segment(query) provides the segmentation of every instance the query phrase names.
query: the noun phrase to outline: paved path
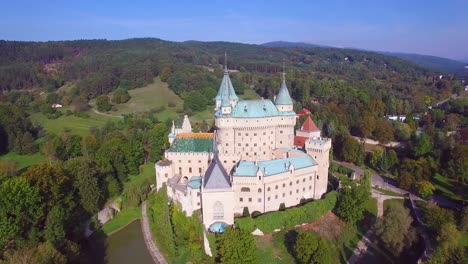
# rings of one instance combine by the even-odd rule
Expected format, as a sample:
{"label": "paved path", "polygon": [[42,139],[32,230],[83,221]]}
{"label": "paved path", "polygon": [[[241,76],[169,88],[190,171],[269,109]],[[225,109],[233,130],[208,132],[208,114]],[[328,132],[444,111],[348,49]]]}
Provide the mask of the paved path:
{"label": "paved path", "polygon": [[142,226],[142,230],[144,237],[145,243],[149,252],[153,259],[154,263],[159,264],[166,264],[168,263],[164,258],[157,247],[156,246],[152,238],[149,226],[149,223],[147,215],[146,206],[146,202],[145,200],[142,204],[142,220],[141,222]]}
{"label": "paved path", "polygon": [[[348,261],[349,264],[353,264],[360,263],[361,258],[365,255],[370,245],[374,244],[376,240],[376,235],[371,228],[361,239],[358,243],[352,255]],[[384,209],[383,205],[385,200],[392,199],[406,199],[402,196],[392,196],[384,195],[376,190],[372,190],[372,197],[377,200],[377,217],[383,217]]]}

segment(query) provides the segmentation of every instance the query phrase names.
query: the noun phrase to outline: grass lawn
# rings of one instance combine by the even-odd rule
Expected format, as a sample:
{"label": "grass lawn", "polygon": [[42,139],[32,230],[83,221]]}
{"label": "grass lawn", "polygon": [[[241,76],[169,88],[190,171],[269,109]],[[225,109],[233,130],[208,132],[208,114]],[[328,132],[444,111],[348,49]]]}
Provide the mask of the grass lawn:
{"label": "grass lawn", "polygon": [[[435,193],[446,197],[453,200],[468,200],[468,186],[466,185],[461,185],[439,174],[437,174],[433,177],[432,182],[436,188],[436,189]],[[456,188],[460,194],[458,194],[453,192]]]}
{"label": "grass lawn", "polygon": [[[89,134],[92,127],[98,128],[102,126],[109,121],[116,121],[121,120],[121,118],[115,117],[111,117],[97,114],[92,111],[88,111],[90,118],[83,118],[72,115],[69,116],[63,115],[56,119],[48,119],[41,113],[35,113],[31,114],[30,118],[32,122],[35,126],[40,126],[44,128],[48,133],[60,134],[68,130],[72,134],[80,135],[81,136],[85,136]],[[66,110],[60,110],[64,113]]]}
{"label": "grass lawn", "polygon": [[133,208],[126,208],[124,209],[113,218],[115,219],[110,220],[110,221],[103,225],[102,230],[105,234],[108,234],[121,228],[129,223],[135,219],[141,219],[141,207],[137,207]]}
{"label": "grass lawn", "polygon": [[380,192],[384,194],[384,195],[395,196],[401,197],[402,195],[398,193],[384,189],[383,189],[379,187],[371,187],[375,190]]}
{"label": "grass lawn", "polygon": [[464,232],[464,234],[463,232],[460,240],[460,243],[463,247],[468,248],[468,232]]}
{"label": "grass lawn", "polygon": [[0,156],[0,160],[4,160],[8,159],[13,160],[16,162],[18,171],[21,171],[27,168],[27,167],[41,163],[46,160],[45,156],[44,156],[40,153],[39,152],[31,155],[21,155],[17,154],[14,152],[10,152],[8,153]]}
{"label": "grass lawn", "polygon": [[389,199],[384,201],[384,213],[385,211],[390,205],[395,204],[400,204],[404,206],[405,207],[409,208],[405,203],[405,199]]}
{"label": "grass lawn", "polygon": [[155,170],[154,163],[150,162],[147,163],[140,166],[140,173],[137,175],[130,175],[128,180],[125,185],[132,183],[140,183],[144,181],[148,180],[152,183],[150,184],[155,184]]}

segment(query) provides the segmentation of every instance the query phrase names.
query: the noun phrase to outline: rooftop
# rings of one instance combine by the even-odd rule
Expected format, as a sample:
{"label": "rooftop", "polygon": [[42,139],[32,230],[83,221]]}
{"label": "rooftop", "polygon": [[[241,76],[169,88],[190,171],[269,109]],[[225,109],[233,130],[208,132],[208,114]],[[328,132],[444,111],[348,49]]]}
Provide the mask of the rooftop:
{"label": "rooftop", "polygon": [[311,118],[310,115],[303,124],[301,128],[301,130],[306,131],[318,131],[319,129],[315,124]]}
{"label": "rooftop", "polygon": [[204,188],[207,189],[224,189],[231,188],[231,185],[230,178],[220,161],[217,155],[214,155],[214,157],[209,166],[205,174],[204,184]]}
{"label": "rooftop", "polygon": [[264,172],[264,176],[269,176],[281,173],[287,172],[289,169],[289,165],[293,165],[294,169],[300,169],[317,165],[317,162],[313,158],[308,155],[302,155],[304,156],[291,157],[287,158],[264,161],[260,161],[256,162],[252,161],[240,161],[235,169],[234,176],[242,176],[255,177],[258,170],[262,170]]}
{"label": "rooftop", "polygon": [[170,147],[168,151],[171,152],[212,152],[213,138],[213,133],[182,133],[177,135]]}
{"label": "rooftop", "polygon": [[192,176],[190,180],[187,184],[187,186],[193,189],[199,189],[201,185],[201,176]]}
{"label": "rooftop", "polygon": [[[259,99],[257,100],[242,100],[237,102],[230,115],[227,115],[237,118],[257,118],[279,116],[288,116],[295,115],[294,111],[288,112],[280,112],[273,103],[270,99]],[[218,117],[223,116],[223,114],[218,110],[215,115]]]}

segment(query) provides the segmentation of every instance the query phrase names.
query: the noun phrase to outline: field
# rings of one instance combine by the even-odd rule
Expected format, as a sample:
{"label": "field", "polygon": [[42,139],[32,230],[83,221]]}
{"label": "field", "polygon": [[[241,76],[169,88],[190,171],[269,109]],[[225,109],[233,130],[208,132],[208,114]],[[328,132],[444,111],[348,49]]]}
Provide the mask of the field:
{"label": "field", "polygon": [[1,156],[0,155],[0,160],[4,160],[8,159],[13,160],[16,162],[18,171],[21,171],[25,169],[30,166],[38,164],[46,160],[46,159],[41,153],[37,153],[30,155],[20,155],[13,152],[10,152],[6,154]]}
{"label": "field", "polygon": [[[98,128],[104,125],[106,122],[111,121],[121,120],[121,118],[115,117],[111,117],[103,115],[98,114],[88,110],[89,118],[85,118],[79,117],[72,115],[69,116],[63,115],[56,119],[48,119],[41,113],[35,113],[31,114],[30,118],[32,122],[35,126],[40,126],[47,132],[56,134],[60,134],[66,131],[72,134],[83,136],[88,135],[92,127]],[[60,111],[65,112],[65,109]]]}
{"label": "field", "polygon": [[[105,112],[111,115],[119,116],[123,114],[128,114],[137,112],[156,111],[156,117],[162,121],[169,119],[175,119],[178,115],[176,110],[183,110],[183,100],[172,91],[168,87],[167,83],[162,82],[159,78],[155,78],[153,83],[143,87],[134,89],[128,91],[131,97],[131,99],[126,103],[114,105],[114,111]],[[95,107],[95,101],[94,99],[90,101],[90,106]],[[172,103],[176,106],[169,107],[168,103]],[[107,95],[112,99],[112,93]]]}

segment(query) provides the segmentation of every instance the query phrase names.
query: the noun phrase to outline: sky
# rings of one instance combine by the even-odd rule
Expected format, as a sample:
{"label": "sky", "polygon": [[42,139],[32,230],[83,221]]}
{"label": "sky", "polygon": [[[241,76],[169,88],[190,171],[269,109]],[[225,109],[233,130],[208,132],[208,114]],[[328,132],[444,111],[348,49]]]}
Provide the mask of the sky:
{"label": "sky", "polygon": [[154,0],[144,1],[134,0],[121,1],[93,0],[64,1],[32,0],[0,0],[0,39],[9,40],[36,41],[86,39],[120,39],[146,37],[152,37],[175,41],[195,40],[206,41],[226,41],[259,44],[278,40],[296,42],[305,42],[323,45],[383,51],[403,52],[433,55],[456,59],[468,59],[468,0],[425,1],[419,0],[390,1],[372,0],[331,0],[321,1],[317,0],[299,1],[292,0],[246,1],[242,0],[228,1],[164,1]]}

